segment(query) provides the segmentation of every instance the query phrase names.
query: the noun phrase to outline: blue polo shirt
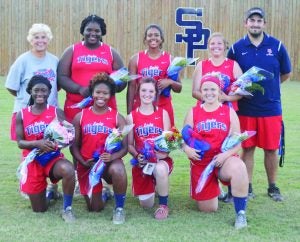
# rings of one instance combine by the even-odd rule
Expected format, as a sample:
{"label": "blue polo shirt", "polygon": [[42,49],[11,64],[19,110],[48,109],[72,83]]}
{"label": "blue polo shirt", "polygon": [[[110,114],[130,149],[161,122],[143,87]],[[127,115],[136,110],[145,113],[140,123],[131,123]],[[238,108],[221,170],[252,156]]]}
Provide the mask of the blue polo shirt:
{"label": "blue polo shirt", "polygon": [[235,60],[240,66],[243,72],[245,72],[249,69],[254,66],[264,69],[274,74],[274,79],[266,79],[260,82],[260,83],[264,89],[264,94],[258,91],[254,92],[254,97],[240,99],[238,103],[239,109],[238,114],[247,116],[258,117],[262,117],[282,115],[280,85],[280,75],[290,73],[291,71],[291,63],[285,47],[280,41],[264,33],[264,37],[262,43],[258,46],[253,45],[247,35],[232,45],[228,53],[228,58]]}

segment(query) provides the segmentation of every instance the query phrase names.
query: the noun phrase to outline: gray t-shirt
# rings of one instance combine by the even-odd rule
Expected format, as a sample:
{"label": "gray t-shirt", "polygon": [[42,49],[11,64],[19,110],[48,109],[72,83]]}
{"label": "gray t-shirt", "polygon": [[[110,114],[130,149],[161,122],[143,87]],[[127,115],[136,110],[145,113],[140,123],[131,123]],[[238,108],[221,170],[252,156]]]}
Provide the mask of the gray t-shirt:
{"label": "gray t-shirt", "polygon": [[26,91],[28,83],[32,76],[37,75],[41,75],[47,78],[50,82],[52,86],[51,92],[48,100],[48,104],[58,107],[57,78],[57,72],[58,58],[54,55],[48,52],[47,51],[45,56],[41,58],[35,56],[29,51],[20,55],[13,64],[10,68],[8,75],[6,80],[5,87],[16,91],[17,93],[14,104],[13,113],[20,111],[23,108],[27,106],[30,96]]}

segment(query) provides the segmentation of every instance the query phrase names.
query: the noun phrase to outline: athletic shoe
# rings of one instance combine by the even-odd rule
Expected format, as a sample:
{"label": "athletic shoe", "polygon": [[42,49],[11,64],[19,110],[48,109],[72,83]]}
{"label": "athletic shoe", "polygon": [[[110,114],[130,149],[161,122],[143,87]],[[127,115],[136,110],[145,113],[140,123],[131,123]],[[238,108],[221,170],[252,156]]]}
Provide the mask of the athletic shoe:
{"label": "athletic shoe", "polygon": [[227,193],[225,197],[222,201],[225,203],[233,203],[233,197],[231,193]]}
{"label": "athletic shoe", "polygon": [[247,227],[247,222],[246,215],[244,210],[242,210],[236,215],[235,224],[235,229],[241,229]]}
{"label": "athletic shoe", "polygon": [[251,200],[255,198],[255,194],[252,192],[248,192],[248,200]]}
{"label": "athletic shoe", "polygon": [[278,202],[283,201],[283,198],[278,187],[270,187],[272,188],[268,188],[268,194],[274,201]]}
{"label": "athletic shoe", "polygon": [[67,223],[71,223],[75,221],[76,219],[73,213],[72,208],[70,205],[69,207],[68,207],[64,210],[62,212],[62,216],[63,220]]}
{"label": "athletic shoe", "polygon": [[49,196],[49,193],[53,192],[53,196],[50,200],[52,199],[57,200],[61,199],[62,198],[62,194],[59,192],[58,191],[58,186],[59,185],[55,184],[50,183],[50,185],[49,183],[46,189],[46,198],[50,197]]}
{"label": "athletic shoe", "polygon": [[123,208],[119,207],[117,208],[113,211],[113,224],[123,224],[125,221],[125,212]]}
{"label": "athletic shoe", "polygon": [[102,198],[103,202],[107,202],[107,201],[112,199],[113,195],[113,193],[110,189],[110,188],[105,186],[104,188],[103,186],[102,193]]}
{"label": "athletic shoe", "polygon": [[221,191],[221,192],[219,196],[218,195],[218,200],[223,201],[224,201],[225,198],[226,200],[227,194],[225,191],[224,192],[222,188]]}
{"label": "athletic shoe", "polygon": [[169,213],[169,209],[168,206],[164,205],[159,205],[158,209],[155,211],[154,215],[155,219],[159,220],[163,220],[167,218]]}

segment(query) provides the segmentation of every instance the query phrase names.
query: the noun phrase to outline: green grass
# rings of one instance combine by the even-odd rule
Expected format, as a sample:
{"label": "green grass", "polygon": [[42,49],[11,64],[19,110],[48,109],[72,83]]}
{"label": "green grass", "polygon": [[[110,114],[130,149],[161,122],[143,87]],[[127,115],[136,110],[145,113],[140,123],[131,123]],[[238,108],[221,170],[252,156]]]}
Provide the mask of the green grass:
{"label": "green grass", "polygon": [[[158,222],[153,219],[154,208],[146,210],[139,207],[136,199],[131,196],[131,177],[129,161],[129,155],[125,159],[129,182],[126,204],[126,224],[119,226],[114,226],[111,221],[113,202],[109,202],[103,212],[95,214],[87,212],[83,198],[79,197],[74,198],[73,207],[77,217],[77,222],[71,225],[64,223],[59,217],[59,212],[62,205],[62,201],[53,204],[45,214],[36,214],[32,212],[29,201],[22,198],[18,192],[18,184],[15,173],[20,160],[20,151],[15,143],[9,140],[10,117],[13,104],[13,99],[4,88],[4,79],[3,76],[0,80],[0,145],[1,149],[0,156],[0,241],[300,241],[300,235],[300,168],[299,163],[300,151],[299,147],[300,139],[300,113],[299,102],[300,82],[288,82],[282,85],[282,93],[284,113],[284,118],[286,126],[286,163],[283,168],[279,168],[278,177],[278,183],[285,198],[285,202],[279,203],[271,201],[266,194],[267,181],[263,165],[263,156],[261,151],[257,149],[254,179],[254,190],[257,197],[248,203],[248,228],[240,231],[235,231],[233,227],[234,217],[233,205],[220,203],[218,212],[211,214],[198,213],[195,203],[189,198],[189,163],[184,154],[178,151],[172,153],[175,163],[174,171],[170,178],[170,217],[166,221]],[[181,128],[186,110],[196,102],[191,97],[191,80],[184,80],[183,93],[173,96],[177,127]],[[118,102],[121,113],[125,114],[125,92],[118,96]],[[62,91],[60,95],[61,104],[65,96]]]}

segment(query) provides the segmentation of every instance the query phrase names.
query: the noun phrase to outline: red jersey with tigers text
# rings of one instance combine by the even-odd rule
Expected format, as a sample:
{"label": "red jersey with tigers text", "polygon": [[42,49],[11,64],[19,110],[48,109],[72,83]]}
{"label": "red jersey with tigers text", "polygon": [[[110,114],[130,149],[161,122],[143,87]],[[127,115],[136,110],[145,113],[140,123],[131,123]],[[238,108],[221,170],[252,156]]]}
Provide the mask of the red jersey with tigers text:
{"label": "red jersey with tigers text", "polygon": [[[21,110],[21,112],[23,123],[24,140],[31,141],[43,139],[44,133],[45,128],[51,123],[51,121],[57,117],[56,111],[56,107],[48,105],[47,105],[46,109],[40,114],[36,114],[32,113],[32,106],[27,107]],[[23,149],[23,157],[26,157],[31,150]]]}
{"label": "red jersey with tigers text", "polygon": [[[151,77],[157,81],[161,79],[163,79],[168,78],[167,74],[167,70],[171,62],[171,55],[168,53],[164,51],[161,54],[157,59],[151,59],[148,55],[147,50],[138,53],[137,68],[137,74],[139,74],[143,76],[144,77]],[[159,98],[157,104],[160,107],[164,109],[168,112],[171,122],[171,126],[175,125],[174,124],[174,118],[173,107],[171,101],[172,100],[171,95],[168,97],[162,96],[164,95],[159,95]],[[134,100],[133,110],[140,106],[140,99],[138,93],[136,93]]]}
{"label": "red jersey with tigers text", "polygon": [[150,115],[146,115],[141,113],[138,108],[136,110],[132,111],[132,117],[134,125],[133,132],[134,130],[134,137],[136,149],[139,151],[143,148],[144,144],[144,141],[147,139],[154,138],[162,134],[164,128],[163,123],[163,109],[159,108],[151,114]]}
{"label": "red jersey with tigers text", "polygon": [[84,159],[92,159],[94,151],[102,151],[104,147],[105,141],[107,137],[114,127],[115,129],[117,125],[117,117],[118,113],[116,110],[109,108],[108,111],[103,114],[95,114],[92,109],[92,107],[90,107],[82,110],[81,118],[80,122],[81,132],[81,139],[82,139],[80,152]]}
{"label": "red jersey with tigers text", "polygon": [[[113,56],[111,48],[108,44],[101,43],[99,47],[95,49],[90,49],[85,46],[84,42],[80,42],[73,45],[73,53],[71,69],[71,79],[76,83],[84,87],[88,87],[90,82],[94,75],[100,72],[104,72],[110,75],[113,71]],[[66,100],[64,109],[67,120],[71,122],[76,114],[82,110],[75,108],[69,108],[74,104],[78,103],[83,100],[84,97],[79,94],[66,92]],[[108,106],[114,109],[117,109],[116,99],[113,95],[108,102]]]}
{"label": "red jersey with tigers text", "polygon": [[229,133],[230,127],[230,107],[221,104],[215,111],[209,112],[205,111],[203,105],[198,105],[193,108],[193,120],[194,128],[193,126],[194,131],[198,134],[198,138],[205,141],[209,143],[211,148],[207,151],[201,161],[201,165],[206,165],[210,162],[213,157],[221,152],[221,147],[223,142]]}

